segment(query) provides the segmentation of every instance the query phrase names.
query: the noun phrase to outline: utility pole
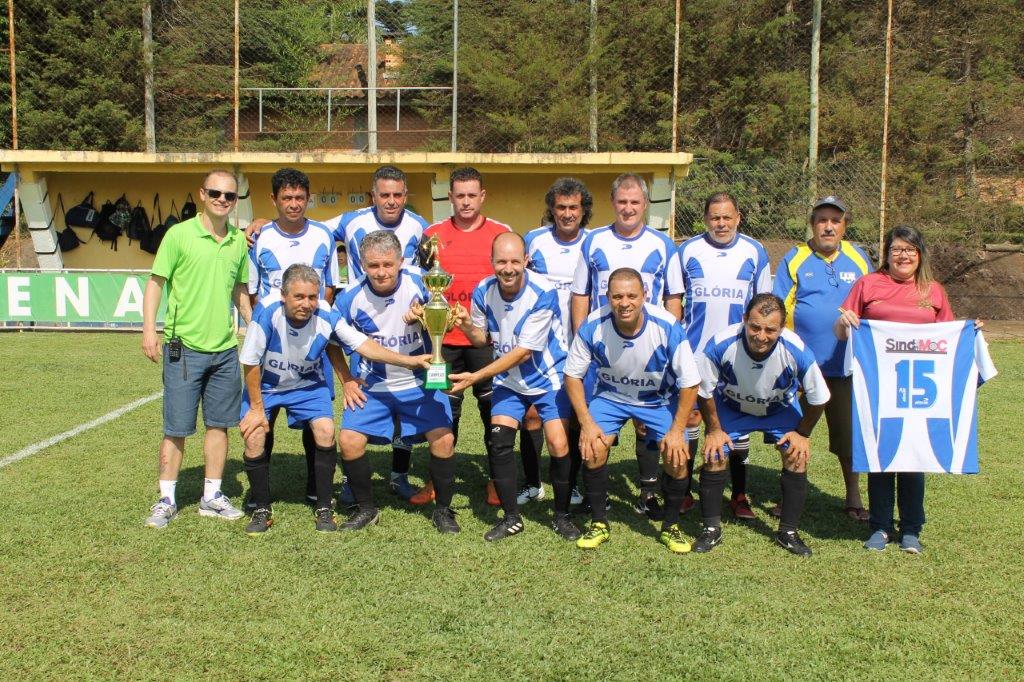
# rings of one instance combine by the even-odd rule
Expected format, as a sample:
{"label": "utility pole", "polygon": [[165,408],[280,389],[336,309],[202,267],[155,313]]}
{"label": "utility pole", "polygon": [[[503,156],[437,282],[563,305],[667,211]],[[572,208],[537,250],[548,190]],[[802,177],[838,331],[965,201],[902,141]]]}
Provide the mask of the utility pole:
{"label": "utility pole", "polygon": [[589,105],[589,143],[590,151],[594,152],[598,151],[598,126],[597,93],[596,55],[597,49],[596,31],[597,21],[597,0],[590,0],[589,39],[589,59],[590,63],[589,94],[590,98]]}
{"label": "utility pole", "polygon": [[879,250],[879,265],[884,258],[883,249],[886,224],[887,188],[888,154],[888,135],[890,104],[890,85],[892,65],[893,33],[893,0],[888,0],[888,14],[886,36],[883,116],[883,135],[881,157],[879,232],[878,240]]}
{"label": "utility pole", "polygon": [[459,5],[458,0],[454,0],[453,5],[453,65],[452,88],[451,139],[451,153],[457,152],[458,103],[458,47]]}
{"label": "utility pole", "polygon": [[812,201],[817,195],[817,172],[819,132],[819,67],[822,0],[814,0],[812,20],[812,37],[810,61],[810,109],[809,132],[808,169],[810,179],[809,190]]}
{"label": "utility pole", "polygon": [[154,154],[156,150],[155,129],[154,73],[153,54],[152,17],[152,6],[150,0],[145,0],[143,4],[142,19],[143,39],[144,75],[144,98],[146,151]]}
{"label": "utility pole", "polygon": [[367,102],[368,153],[376,154],[378,150],[377,127],[377,61],[376,38],[375,0],[367,0],[367,42],[368,64],[367,75],[368,79]]}
{"label": "utility pole", "polygon": [[233,150],[238,153],[240,146],[239,116],[240,104],[240,9],[239,0],[234,0],[234,7],[234,108],[233,143]]}

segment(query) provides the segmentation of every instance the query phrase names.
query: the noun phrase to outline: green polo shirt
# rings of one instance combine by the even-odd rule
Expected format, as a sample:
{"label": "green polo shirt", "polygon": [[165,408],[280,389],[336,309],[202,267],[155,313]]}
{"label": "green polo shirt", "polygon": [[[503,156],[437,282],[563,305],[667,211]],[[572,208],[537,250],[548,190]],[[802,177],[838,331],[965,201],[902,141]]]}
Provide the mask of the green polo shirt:
{"label": "green polo shirt", "polygon": [[238,346],[231,314],[232,294],[235,283],[246,283],[248,278],[247,245],[243,233],[229,223],[226,237],[220,242],[202,226],[201,215],[177,224],[168,231],[162,241],[153,263],[151,274],[167,279],[168,302],[164,328],[166,341],[176,334],[187,348],[203,352],[217,352]]}

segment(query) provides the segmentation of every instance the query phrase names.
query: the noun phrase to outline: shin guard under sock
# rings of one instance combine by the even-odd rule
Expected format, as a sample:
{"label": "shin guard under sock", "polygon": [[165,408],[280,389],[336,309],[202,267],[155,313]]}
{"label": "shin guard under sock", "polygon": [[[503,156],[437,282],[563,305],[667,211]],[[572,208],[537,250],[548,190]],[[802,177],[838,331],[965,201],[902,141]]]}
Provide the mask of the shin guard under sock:
{"label": "shin guard under sock", "polygon": [[806,472],[799,473],[783,469],[780,478],[780,485],[782,493],[781,516],[779,531],[797,530],[805,504],[807,494],[808,480]]}
{"label": "shin guard under sock", "polygon": [[607,511],[606,507],[608,484],[608,474],[607,463],[598,468],[583,468],[583,478],[586,489],[586,494],[592,509],[592,519],[596,521],[607,523]]}
{"label": "shin guard under sock", "polygon": [[724,470],[720,471],[709,471],[706,467],[702,467],[699,484],[701,512],[703,523],[706,527],[721,527],[722,497],[728,476],[728,472]]}
{"label": "shin guard under sock", "polygon": [[360,509],[369,509],[374,507],[372,492],[371,475],[370,465],[367,457],[363,455],[357,459],[351,460],[342,459],[342,466],[354,498]]}
{"label": "shin guard under sock", "polygon": [[662,529],[667,530],[670,526],[679,522],[681,504],[686,494],[689,477],[676,479],[663,472],[661,475],[661,484],[665,502],[665,512]]}
{"label": "shin guard under sock", "polygon": [[489,427],[491,445],[489,457],[491,471],[497,493],[506,516],[510,514],[519,515],[516,486],[517,473],[514,452],[515,437],[518,430],[509,426],[493,425]]}
{"label": "shin guard under sock", "polygon": [[541,487],[540,466],[540,459],[543,446],[543,429],[537,429],[529,430],[520,428],[520,455],[523,467],[525,485],[537,488]]}
{"label": "shin guard under sock", "polygon": [[334,472],[337,466],[337,445],[332,443],[329,447],[316,446],[314,458],[315,486],[318,508],[331,507],[332,503],[333,482]]}
{"label": "shin guard under sock", "polygon": [[307,477],[306,490],[307,495],[316,495],[315,474],[315,461],[316,443],[311,428],[307,422],[302,431],[302,441],[306,462]]}
{"label": "shin guard under sock", "polygon": [[412,452],[412,448],[404,444],[400,444],[396,441],[392,446],[392,463],[391,470],[393,474],[408,474],[410,469]]}
{"label": "shin guard under sock", "polygon": [[431,479],[434,485],[436,504],[438,508],[450,507],[454,491],[455,463],[454,457],[442,458],[431,455],[429,462],[429,471]]}
{"label": "shin guard under sock", "polygon": [[747,473],[747,467],[746,463],[748,458],[750,445],[749,438],[744,438],[736,441],[733,448],[730,453],[730,459],[729,466],[732,494],[733,499],[740,495],[745,495],[746,491]]}
{"label": "shin guard under sock", "polygon": [[639,472],[638,486],[643,497],[655,494],[658,488],[658,484],[660,468],[660,453],[657,447],[651,448],[638,439],[635,449]]}
{"label": "shin guard under sock", "polygon": [[554,495],[554,508],[556,513],[568,513],[569,511],[572,487],[569,480],[569,475],[571,466],[570,457],[567,455],[562,457],[550,457],[550,474]]}
{"label": "shin guard under sock", "polygon": [[249,502],[257,508],[264,507],[269,509],[270,503],[269,470],[270,458],[266,453],[255,459],[243,458],[243,465],[250,487]]}

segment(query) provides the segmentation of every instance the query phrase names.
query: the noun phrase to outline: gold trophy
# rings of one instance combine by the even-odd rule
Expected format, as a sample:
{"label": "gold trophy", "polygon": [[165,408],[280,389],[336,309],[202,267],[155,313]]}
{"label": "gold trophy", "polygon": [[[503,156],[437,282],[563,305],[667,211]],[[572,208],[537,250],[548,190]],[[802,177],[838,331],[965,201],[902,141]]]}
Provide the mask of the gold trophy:
{"label": "gold trophy", "polygon": [[453,280],[453,275],[442,269],[437,256],[440,249],[439,239],[435,234],[420,246],[422,263],[433,263],[429,270],[423,277],[424,285],[430,293],[430,299],[422,306],[421,323],[431,339],[433,353],[430,366],[428,367],[424,387],[428,389],[447,390],[453,385],[449,379],[450,365],[444,359],[442,353],[443,336],[454,326],[456,319],[463,310],[459,303],[452,309],[444,295]]}

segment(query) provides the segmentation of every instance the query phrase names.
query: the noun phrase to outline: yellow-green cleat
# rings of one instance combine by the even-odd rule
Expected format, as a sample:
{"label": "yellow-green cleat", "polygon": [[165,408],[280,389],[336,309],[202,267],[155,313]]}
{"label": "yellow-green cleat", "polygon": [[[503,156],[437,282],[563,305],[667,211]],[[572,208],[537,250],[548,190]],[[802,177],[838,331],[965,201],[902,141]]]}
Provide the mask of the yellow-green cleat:
{"label": "yellow-green cleat", "polygon": [[593,521],[587,530],[576,542],[577,547],[583,549],[595,549],[610,538],[610,530],[606,522]]}
{"label": "yellow-green cleat", "polygon": [[678,524],[673,524],[667,529],[660,532],[659,537],[659,541],[667,547],[671,551],[675,553],[687,553],[691,551],[691,544],[688,539],[684,536]]}

